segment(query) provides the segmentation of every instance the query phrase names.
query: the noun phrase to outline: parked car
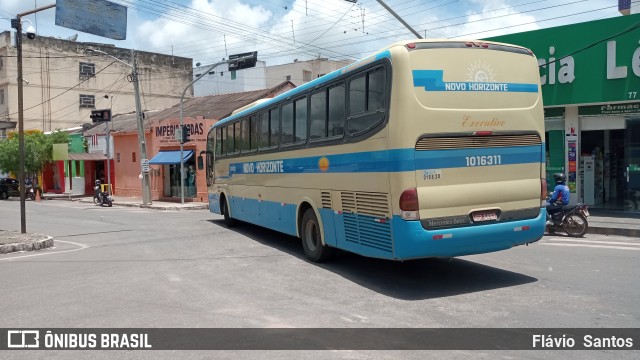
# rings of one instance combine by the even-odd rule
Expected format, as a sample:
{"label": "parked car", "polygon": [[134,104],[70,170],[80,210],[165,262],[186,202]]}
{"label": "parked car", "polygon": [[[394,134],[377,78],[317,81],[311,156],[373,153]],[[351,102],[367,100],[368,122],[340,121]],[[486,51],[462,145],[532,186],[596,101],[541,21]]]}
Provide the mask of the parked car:
{"label": "parked car", "polygon": [[15,196],[19,197],[20,195],[19,187],[19,183],[16,179],[10,178],[0,178],[0,199],[6,199],[10,196]]}

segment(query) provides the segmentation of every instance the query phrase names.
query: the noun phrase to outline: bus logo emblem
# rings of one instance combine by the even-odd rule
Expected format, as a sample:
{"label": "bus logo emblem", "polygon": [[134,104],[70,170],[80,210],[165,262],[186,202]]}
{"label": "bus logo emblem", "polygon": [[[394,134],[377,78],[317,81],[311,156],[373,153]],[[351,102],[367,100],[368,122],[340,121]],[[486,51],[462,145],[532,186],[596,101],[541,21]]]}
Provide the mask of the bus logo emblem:
{"label": "bus logo emblem", "polygon": [[323,157],[319,159],[318,164],[319,169],[323,172],[326,172],[329,168],[329,160],[325,157]]}

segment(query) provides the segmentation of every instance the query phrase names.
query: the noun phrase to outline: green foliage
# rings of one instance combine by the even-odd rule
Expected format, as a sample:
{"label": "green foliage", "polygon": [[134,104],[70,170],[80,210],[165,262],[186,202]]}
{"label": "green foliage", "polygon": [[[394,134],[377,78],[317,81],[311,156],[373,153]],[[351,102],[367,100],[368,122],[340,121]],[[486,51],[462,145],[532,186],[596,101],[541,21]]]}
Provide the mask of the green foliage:
{"label": "green foliage", "polygon": [[[45,164],[52,161],[52,154],[53,144],[64,143],[69,143],[69,134],[63,131],[59,131],[46,135],[38,131],[25,132],[24,140],[25,148],[25,171],[28,173],[36,173],[40,171]],[[10,172],[17,173],[19,167],[18,140],[17,133],[0,142],[0,170],[4,172]]]}

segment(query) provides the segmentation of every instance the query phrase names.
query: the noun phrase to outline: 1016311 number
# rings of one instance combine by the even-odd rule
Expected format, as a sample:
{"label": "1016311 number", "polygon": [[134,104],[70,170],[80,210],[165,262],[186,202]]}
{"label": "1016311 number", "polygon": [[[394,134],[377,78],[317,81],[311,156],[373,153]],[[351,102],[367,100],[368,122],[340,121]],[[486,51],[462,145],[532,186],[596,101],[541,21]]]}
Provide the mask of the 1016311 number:
{"label": "1016311 number", "polygon": [[484,156],[471,156],[465,157],[467,167],[480,166],[484,166],[501,165],[502,163],[501,159],[501,155],[488,155]]}

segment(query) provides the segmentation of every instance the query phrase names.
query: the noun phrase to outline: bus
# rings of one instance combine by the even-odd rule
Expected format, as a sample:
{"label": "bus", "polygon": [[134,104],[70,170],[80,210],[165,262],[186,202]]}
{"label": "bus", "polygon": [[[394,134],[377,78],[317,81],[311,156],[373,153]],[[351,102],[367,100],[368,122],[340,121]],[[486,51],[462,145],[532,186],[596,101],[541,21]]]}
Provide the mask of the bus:
{"label": "bus", "polygon": [[393,44],[373,55],[253,106],[246,107],[219,121],[208,132],[207,147],[199,157],[199,167],[206,167],[210,212],[223,215],[226,226],[234,226],[239,220],[301,238],[304,255],[313,262],[327,260],[337,248],[369,257],[398,260],[438,257],[452,257],[498,251],[537,241],[543,236],[546,218],[544,203],[546,193],[543,108],[537,61],[531,50],[513,45],[485,41],[413,40]]}

